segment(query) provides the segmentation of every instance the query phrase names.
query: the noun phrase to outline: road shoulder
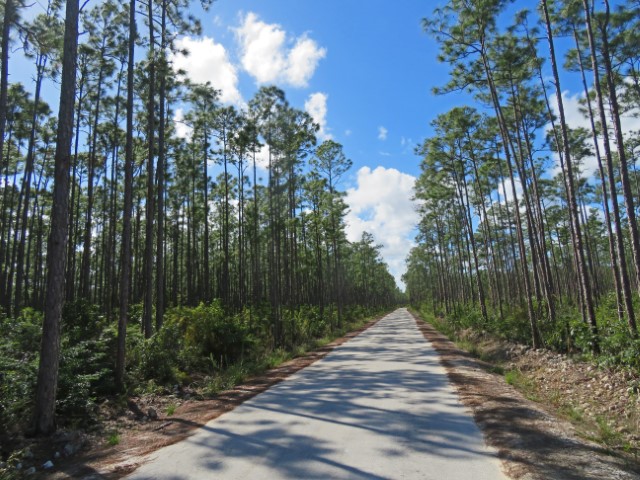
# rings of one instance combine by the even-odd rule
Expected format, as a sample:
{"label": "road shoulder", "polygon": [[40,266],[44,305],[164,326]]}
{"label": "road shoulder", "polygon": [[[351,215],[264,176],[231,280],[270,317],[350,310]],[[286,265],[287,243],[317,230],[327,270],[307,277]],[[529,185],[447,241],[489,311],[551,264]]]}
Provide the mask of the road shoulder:
{"label": "road shoulder", "polygon": [[138,468],[151,453],[185,439],[208,422],[233,409],[253,397],[263,392],[297,372],[323,358],[336,348],[376,324],[384,316],[380,315],[360,328],[349,333],[326,345],[287,362],[260,375],[253,377],[229,390],[222,392],[211,399],[185,401],[172,416],[160,415],[155,419],[121,432],[120,441],[117,446],[97,445],[81,454],[57,465],[56,471],[48,473],[46,478],[56,480],[73,478],[114,479],[122,478]]}
{"label": "road shoulder", "polygon": [[606,478],[625,480],[640,479],[640,471],[636,471],[622,459],[611,456],[601,446],[578,438],[572,425],[544,410],[542,406],[524,398],[519,392],[505,382],[503,376],[490,372],[491,366],[458,349],[454,344],[428,324],[414,315],[418,328],[439,354],[443,365],[463,404],[472,411],[474,419],[483,432],[487,444],[496,449],[500,459],[504,464],[504,471],[513,478],[531,480],[598,480]]}

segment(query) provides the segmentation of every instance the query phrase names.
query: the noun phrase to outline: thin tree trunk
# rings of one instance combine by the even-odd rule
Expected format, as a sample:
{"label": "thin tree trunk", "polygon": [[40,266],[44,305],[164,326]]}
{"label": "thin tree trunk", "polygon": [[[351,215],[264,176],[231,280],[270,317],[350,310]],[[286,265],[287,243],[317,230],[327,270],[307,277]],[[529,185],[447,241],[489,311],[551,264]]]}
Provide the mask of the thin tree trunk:
{"label": "thin tree trunk", "polygon": [[153,0],[147,0],[148,4],[149,34],[149,69],[147,111],[147,137],[148,147],[147,170],[147,195],[145,207],[145,243],[143,277],[144,285],[143,320],[142,328],[146,338],[150,338],[153,333],[152,319],[153,315],[153,294],[154,290],[153,273],[153,250],[154,242],[153,238],[154,228],[153,222],[154,218],[154,180],[155,134],[155,93],[156,71],[155,44],[153,9]]}
{"label": "thin tree trunk", "polygon": [[129,11],[128,65],[127,70],[127,102],[124,177],[124,198],[122,228],[122,239],[118,328],[115,379],[118,390],[122,391],[124,387],[125,355],[126,351],[126,335],[129,307],[129,301],[131,278],[132,255],[131,240],[131,229],[133,186],[133,124],[134,102],[134,79],[135,67],[134,60],[136,32],[135,11],[135,0],[130,0]]}
{"label": "thin tree trunk", "polygon": [[20,234],[18,240],[18,248],[16,262],[16,273],[15,298],[12,311],[15,313],[19,312],[23,304],[23,300],[22,296],[24,277],[25,247],[25,240],[27,235],[28,213],[30,205],[31,193],[31,180],[34,168],[34,155],[36,139],[36,134],[38,118],[38,107],[40,100],[41,87],[47,58],[39,54],[37,64],[37,70],[33,110],[32,115],[32,123],[23,179],[23,204],[21,209]]}
{"label": "thin tree trunk", "polygon": [[569,196],[568,200],[570,217],[574,227],[574,235],[573,242],[577,257],[577,268],[583,304],[593,338],[592,348],[595,353],[599,352],[598,331],[593,304],[592,291],[585,258],[580,223],[577,208],[577,200],[575,190],[573,168],[562,95],[556,60],[552,29],[546,0],[541,0],[547,32],[551,63],[556,90],[556,94],[562,139],[563,154],[566,171],[566,182]]}
{"label": "thin tree trunk", "polygon": [[[625,283],[629,285],[629,280],[625,281],[626,265],[627,265],[621,225],[617,191],[612,155],[610,147],[610,143],[607,119],[600,79],[599,67],[597,58],[595,41],[591,21],[591,16],[588,1],[583,0],[583,4],[587,36],[589,41],[590,51],[594,81],[594,88],[596,95],[601,126],[604,152],[607,165],[609,186],[614,225],[616,236],[616,247],[620,269],[620,277],[623,289],[623,295],[628,297],[624,299],[627,309],[629,329],[634,336],[637,330],[631,297],[630,285],[628,288],[628,296],[625,290]],[[638,277],[638,265],[636,262],[636,280]],[[595,127],[592,123],[592,132],[595,132]],[[640,289],[640,283],[636,286]]]}
{"label": "thin tree trunk", "polygon": [[[638,230],[634,201],[629,177],[627,160],[621,123],[616,89],[610,57],[607,27],[610,16],[609,0],[604,0],[605,8],[605,20],[601,26],[602,50],[602,56],[606,74],[607,88],[617,148],[620,168],[620,174],[630,236],[630,241],[635,269],[637,286],[640,292],[640,236]],[[633,337],[637,336],[637,325],[633,316],[628,316],[629,329]]]}
{"label": "thin tree trunk", "polygon": [[164,253],[165,243],[164,239],[165,205],[164,201],[165,189],[165,164],[166,160],[165,141],[166,122],[165,124],[167,63],[166,56],[166,19],[167,9],[166,0],[162,0],[162,5],[160,63],[159,108],[158,156],[157,175],[157,214],[156,271],[156,332],[162,327],[164,312],[164,287],[165,282]]}
{"label": "thin tree trunk", "polygon": [[[13,0],[5,0],[4,17],[2,21],[2,31],[0,67],[0,174],[8,171],[9,158],[4,151],[7,118],[8,94],[9,46],[10,41],[11,23],[13,18],[15,6]],[[6,268],[6,263],[4,263],[5,248],[4,237],[0,235],[0,265]],[[0,302],[5,303],[5,276],[4,273],[0,276]],[[4,220],[4,211],[6,192],[7,188],[5,183],[2,205],[3,219]],[[3,220],[3,229],[5,225]]]}

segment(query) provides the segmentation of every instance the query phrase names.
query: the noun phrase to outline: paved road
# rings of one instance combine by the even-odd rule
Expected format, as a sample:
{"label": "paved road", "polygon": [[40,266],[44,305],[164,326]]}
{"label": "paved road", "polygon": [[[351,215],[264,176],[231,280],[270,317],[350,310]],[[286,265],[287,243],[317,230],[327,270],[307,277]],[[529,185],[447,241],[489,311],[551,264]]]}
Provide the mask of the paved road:
{"label": "paved road", "polygon": [[418,330],[413,319],[405,309],[399,309],[354,339],[337,348],[326,357],[213,421],[186,440],[157,451],[151,460],[127,478],[176,480],[181,479],[386,479],[483,480],[503,479],[495,454],[485,446],[480,432],[469,414],[459,402],[433,349]]}

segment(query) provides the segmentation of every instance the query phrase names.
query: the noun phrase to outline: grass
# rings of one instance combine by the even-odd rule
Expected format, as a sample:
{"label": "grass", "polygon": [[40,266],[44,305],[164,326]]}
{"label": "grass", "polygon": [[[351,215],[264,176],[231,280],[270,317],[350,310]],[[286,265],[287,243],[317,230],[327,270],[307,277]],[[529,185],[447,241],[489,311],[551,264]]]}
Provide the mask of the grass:
{"label": "grass", "polygon": [[117,432],[113,432],[107,437],[107,441],[108,445],[113,446],[117,446],[120,442],[120,436]]}
{"label": "grass", "polygon": [[481,349],[479,345],[467,339],[457,339],[454,343],[458,348],[467,352],[477,358],[481,358],[482,354]]}
{"label": "grass", "polygon": [[166,413],[167,416],[171,416],[175,413],[176,409],[176,405],[175,404],[171,404],[167,406]]}
{"label": "grass", "polygon": [[569,420],[573,422],[579,423],[584,421],[584,412],[579,408],[572,405],[564,405],[559,408],[560,413],[564,416]]}
{"label": "grass", "polygon": [[538,394],[535,382],[520,371],[516,369],[505,371],[505,382],[513,386],[523,394],[528,399],[537,402],[541,402],[541,399]]}
{"label": "grass", "polygon": [[521,378],[521,374],[519,371],[515,370],[510,370],[504,373],[506,383],[510,385],[515,386],[517,385],[520,378]]}
{"label": "grass", "polygon": [[595,418],[598,429],[597,432],[597,440],[605,445],[610,446],[619,446],[621,443],[621,434],[614,429],[611,425],[608,419],[605,416],[599,415]]}

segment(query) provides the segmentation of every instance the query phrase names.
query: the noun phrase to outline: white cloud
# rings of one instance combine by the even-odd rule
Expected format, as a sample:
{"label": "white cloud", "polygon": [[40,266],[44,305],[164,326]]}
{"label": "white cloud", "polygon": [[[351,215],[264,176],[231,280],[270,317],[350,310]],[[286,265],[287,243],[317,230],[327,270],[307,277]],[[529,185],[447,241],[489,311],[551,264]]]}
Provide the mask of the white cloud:
{"label": "white cloud", "polygon": [[190,139],[192,135],[193,131],[192,127],[184,122],[184,112],[182,108],[177,108],[174,115],[173,120],[175,126],[176,134],[179,138],[186,139]]}
{"label": "white cloud", "polygon": [[412,154],[414,153],[415,145],[413,139],[409,138],[407,138],[403,136],[401,139],[400,144],[402,148],[402,153],[405,154]]}
{"label": "white cloud", "polygon": [[306,86],[309,80],[313,75],[320,60],[326,56],[326,49],[319,47],[315,41],[304,35],[298,39],[294,47],[288,54],[286,77],[292,86],[301,87]]}
{"label": "white cloud", "polygon": [[344,135],[348,137],[352,135],[352,130],[348,129],[344,132]]}
{"label": "white cloud", "polygon": [[378,139],[382,141],[386,140],[387,139],[388,131],[384,126],[379,126],[378,129]]}
{"label": "white cloud", "polygon": [[170,55],[174,70],[184,70],[188,78],[193,82],[203,84],[209,81],[213,88],[221,90],[221,102],[239,105],[243,103],[241,95],[238,89],[238,76],[236,68],[230,61],[223,45],[216,43],[212,38],[206,37],[197,40],[186,35],[175,42],[177,49],[188,51],[188,56],[180,53]]}
{"label": "white cloud", "polygon": [[269,147],[265,142],[256,154],[256,166],[264,171],[268,171],[269,163]]}
{"label": "white cloud", "polygon": [[[255,13],[249,12],[244,18],[240,27],[235,30],[240,46],[242,67],[253,76],[258,84],[273,83],[279,83],[297,87],[306,87],[320,60],[326,56],[326,49],[321,47],[305,34],[292,41],[279,24],[268,24],[260,20]],[[286,48],[289,43],[293,43],[293,48]]]}
{"label": "white cloud", "polygon": [[[498,194],[501,202],[513,202],[514,198],[513,191],[513,186],[509,178],[503,178],[501,182],[497,191],[494,191],[494,194]],[[526,205],[523,199],[523,191],[522,184],[519,178],[517,176],[514,180],[515,188],[520,207],[522,208]]]}
{"label": "white cloud", "polygon": [[[572,96],[566,90],[562,95],[563,104],[565,112],[565,118],[568,126],[573,129],[581,127],[591,133],[591,127],[589,119],[581,110],[587,107],[580,104],[585,98],[583,93],[578,93]],[[640,130],[640,117],[636,115],[640,112],[636,109],[621,117],[622,129],[625,134]],[[596,174],[598,168],[597,159],[594,154],[583,159],[581,165],[581,172],[583,177],[588,178]],[[561,174],[558,154],[554,154],[554,158],[555,164],[551,170],[551,175]],[[610,137],[611,147],[614,152],[616,148],[615,139],[613,133],[613,126],[609,120]],[[559,118],[556,97],[554,96],[551,105],[557,118]],[[599,147],[601,156],[604,156],[604,150],[602,138],[599,138]],[[599,118],[596,102],[592,102],[592,107],[594,115]],[[591,137],[589,133],[589,146],[595,151]],[[551,130],[551,124],[547,124],[546,130]],[[607,118],[610,119],[610,114],[607,110]],[[559,125],[558,119],[555,126]]]}
{"label": "white cloud", "polygon": [[385,168],[380,166],[372,170],[368,167],[362,167],[357,173],[357,187],[348,189],[345,200],[350,209],[346,217],[346,228],[347,236],[350,241],[358,241],[364,231],[371,233],[377,242],[383,245],[381,254],[398,284],[402,285],[400,278],[405,269],[405,258],[414,244],[413,238],[416,226],[419,221],[419,215],[412,200],[416,178],[392,168]]}
{"label": "white cloud", "polygon": [[328,95],[322,92],[318,92],[310,95],[308,99],[305,103],[305,110],[313,118],[314,122],[318,124],[320,128],[317,134],[320,140],[327,140],[332,138],[331,134],[327,133],[326,125],[327,103]]}

